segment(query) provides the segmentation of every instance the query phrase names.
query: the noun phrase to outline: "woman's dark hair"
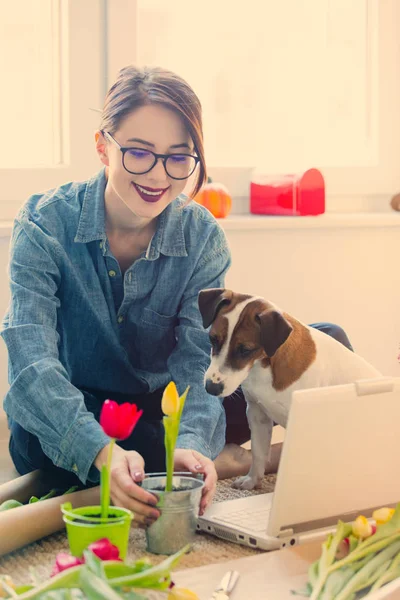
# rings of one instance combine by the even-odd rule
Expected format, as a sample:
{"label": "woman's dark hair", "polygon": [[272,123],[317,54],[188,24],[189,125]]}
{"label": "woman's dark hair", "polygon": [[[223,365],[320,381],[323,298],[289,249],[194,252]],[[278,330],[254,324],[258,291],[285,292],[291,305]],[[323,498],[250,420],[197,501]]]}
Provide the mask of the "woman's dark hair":
{"label": "woman's dark hair", "polygon": [[182,119],[192,139],[196,153],[199,158],[199,166],[195,185],[191,195],[193,197],[201,188],[206,181],[207,177],[204,153],[201,104],[198,98],[190,86],[182,78],[170,71],[157,67],[140,69],[133,66],[127,66],[119,71],[117,79],[108,91],[103,109],[100,130],[105,130],[113,134],[117,131],[123,119],[134,110],[144,105],[159,104],[175,111]]}

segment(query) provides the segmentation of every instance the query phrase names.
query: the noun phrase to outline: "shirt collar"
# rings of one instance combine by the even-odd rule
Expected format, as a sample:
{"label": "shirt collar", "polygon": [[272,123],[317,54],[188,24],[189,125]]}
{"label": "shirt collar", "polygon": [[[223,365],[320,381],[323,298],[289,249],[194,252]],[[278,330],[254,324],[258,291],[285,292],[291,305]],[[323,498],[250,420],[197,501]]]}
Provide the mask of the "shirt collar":
{"label": "shirt collar", "polygon": [[95,175],[87,182],[84,194],[79,222],[74,242],[86,243],[100,239],[104,241],[106,237],[105,226],[105,219],[104,196],[106,182],[105,168]]}
{"label": "shirt collar", "polygon": [[[146,255],[147,260],[155,260],[162,254],[168,256],[188,256],[185,241],[183,216],[186,196],[182,194],[163,211],[159,217],[156,231],[149,245]],[[86,185],[79,222],[74,242],[86,243],[96,240],[106,240],[105,221],[104,195],[106,184],[105,167],[100,172],[91,178]]]}

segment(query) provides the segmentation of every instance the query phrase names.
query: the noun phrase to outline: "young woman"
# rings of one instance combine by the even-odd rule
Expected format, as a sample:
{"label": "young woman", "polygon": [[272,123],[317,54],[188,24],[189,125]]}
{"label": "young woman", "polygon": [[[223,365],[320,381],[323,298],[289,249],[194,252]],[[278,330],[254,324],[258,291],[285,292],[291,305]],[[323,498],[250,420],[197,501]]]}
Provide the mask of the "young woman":
{"label": "young woman", "polygon": [[238,474],[248,467],[248,459],[228,449],[221,454],[226,441],[243,441],[248,433],[244,413],[238,414],[237,435],[225,435],[226,423],[223,403],[205,392],[202,378],[209,361],[209,337],[203,328],[197,302],[198,293],[202,288],[221,287],[231,259],[224,233],[209,212],[182,194],[190,176],[194,177],[194,194],[206,180],[200,101],[183,79],[166,70],[123,68],[107,95],[99,129],[95,137],[98,156],[105,167],[89,181],[73,183],[31,197],[19,212],[14,224],[10,257],[11,304],[3,322],[2,336],[8,348],[10,387],[4,402],[10,425],[10,454],[21,475],[38,468],[50,471],[56,482],[68,486],[79,481],[85,485],[95,485],[107,456],[108,440],[98,422],[104,399],[135,402],[145,412],[130,438],[116,446],[113,453],[111,496],[114,503],[133,510],[137,524],[146,525],[158,517],[155,498],[138,485],[146,472],[165,470],[164,439],[160,401],[165,386],[173,379],[182,394],[187,385],[191,386],[182,418],[175,457],[175,469],[205,474],[205,489],[200,510],[204,510],[214,494],[217,476],[213,460],[220,454],[221,474]]}

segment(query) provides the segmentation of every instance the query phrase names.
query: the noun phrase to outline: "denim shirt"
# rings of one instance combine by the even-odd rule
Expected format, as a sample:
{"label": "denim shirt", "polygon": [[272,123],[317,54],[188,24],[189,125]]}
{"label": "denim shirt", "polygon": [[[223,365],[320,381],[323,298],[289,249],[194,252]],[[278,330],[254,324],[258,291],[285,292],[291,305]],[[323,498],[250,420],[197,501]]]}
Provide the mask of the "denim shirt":
{"label": "denim shirt", "polygon": [[230,254],[224,233],[212,215],[194,201],[185,206],[186,197],[181,195],[166,208],[158,219],[156,231],[146,251],[123,274],[110,249],[105,228],[104,196],[106,176],[103,170],[87,182],[68,183],[56,189],[31,197],[21,209],[14,223],[9,264],[11,300],[1,333],[9,352],[9,389],[3,404],[7,415],[39,438],[43,450],[56,466],[75,472],[82,481],[98,481],[99,474],[93,463],[97,454],[109,441],[91,413],[86,409],[80,389],[89,388],[114,391],[131,395],[153,391],[175,380],[179,393],[191,385],[182,418],[177,447],[197,450],[212,459],[223,449],[225,438],[225,415],[221,400],[207,394],[203,384],[204,373],[209,363],[210,348],[207,331],[203,328],[197,302],[199,289],[223,286],[225,274],[230,264]]}

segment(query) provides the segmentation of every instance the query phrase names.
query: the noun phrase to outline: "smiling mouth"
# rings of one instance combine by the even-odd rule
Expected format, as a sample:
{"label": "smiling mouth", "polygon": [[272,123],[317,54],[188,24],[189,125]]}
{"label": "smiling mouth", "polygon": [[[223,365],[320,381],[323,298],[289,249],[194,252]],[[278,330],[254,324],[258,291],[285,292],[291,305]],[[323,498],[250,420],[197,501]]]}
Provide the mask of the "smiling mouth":
{"label": "smiling mouth", "polygon": [[139,195],[145,202],[154,203],[160,200],[164,194],[169,188],[152,188],[141,186],[133,182],[132,182],[134,187]]}

